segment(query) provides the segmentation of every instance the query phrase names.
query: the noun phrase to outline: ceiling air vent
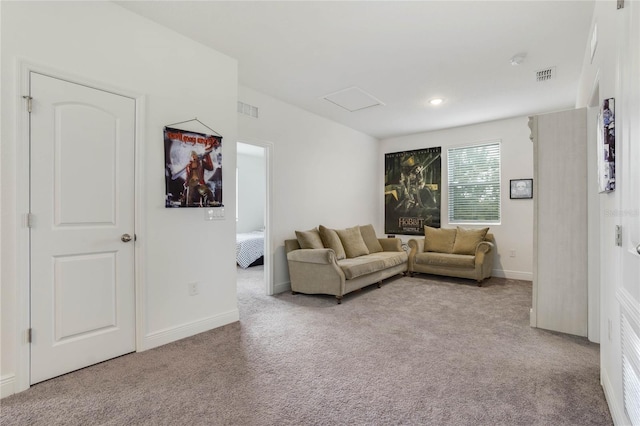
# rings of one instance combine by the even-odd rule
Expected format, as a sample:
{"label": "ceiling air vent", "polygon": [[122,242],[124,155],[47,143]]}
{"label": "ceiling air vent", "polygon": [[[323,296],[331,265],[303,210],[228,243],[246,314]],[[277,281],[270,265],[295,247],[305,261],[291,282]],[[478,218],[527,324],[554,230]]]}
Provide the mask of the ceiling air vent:
{"label": "ceiling air vent", "polygon": [[555,77],[556,73],[556,67],[550,67],[548,68],[536,71],[536,81],[538,82],[542,82],[550,80]]}
{"label": "ceiling air vent", "polygon": [[256,119],[259,117],[259,112],[258,107],[257,107],[238,101],[238,104],[237,109],[238,113],[243,114]]}

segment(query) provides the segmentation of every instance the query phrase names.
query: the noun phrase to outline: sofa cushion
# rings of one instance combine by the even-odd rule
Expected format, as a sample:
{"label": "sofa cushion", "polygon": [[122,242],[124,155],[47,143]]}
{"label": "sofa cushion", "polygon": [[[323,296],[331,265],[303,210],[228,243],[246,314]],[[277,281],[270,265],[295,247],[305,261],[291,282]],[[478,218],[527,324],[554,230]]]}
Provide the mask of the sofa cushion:
{"label": "sofa cushion", "polygon": [[374,227],[371,224],[363,226],[360,226],[360,232],[365,243],[368,249],[369,253],[373,253],[382,252],[383,248],[378,239],[375,232]]}
{"label": "sofa cushion", "polygon": [[403,251],[401,252],[382,252],[356,257],[358,258],[350,258],[339,260],[337,263],[344,273],[347,280],[352,279],[399,265],[406,262],[408,257],[407,253]]}
{"label": "sofa cushion", "polygon": [[369,251],[363,239],[358,226],[340,230],[336,230],[345,251],[347,258],[355,258],[360,256],[369,254]]}
{"label": "sofa cushion", "polygon": [[475,268],[475,256],[471,255],[450,254],[446,253],[426,252],[416,254],[414,260],[415,264],[424,265],[448,267],[458,267]]}
{"label": "sofa cushion", "polygon": [[361,257],[343,259],[337,262],[339,267],[341,268],[344,273],[347,280],[352,279],[384,269],[384,262],[380,259],[372,259],[367,256],[359,256]]}
{"label": "sofa cushion", "polygon": [[372,254],[365,256],[365,258],[380,260],[383,262],[383,268],[385,269],[405,263],[408,259],[408,254],[404,251],[396,252],[380,252]]}
{"label": "sofa cushion", "polygon": [[335,230],[327,228],[320,224],[319,229],[319,233],[322,241],[325,248],[329,248],[333,250],[336,254],[336,260],[344,259],[346,256],[343,246],[339,237]]}
{"label": "sofa cushion", "polygon": [[319,249],[324,248],[323,243],[317,228],[306,231],[295,231],[296,237],[301,249]]}
{"label": "sofa cushion", "polygon": [[479,229],[469,229],[457,227],[457,231],[452,253],[457,254],[475,255],[476,248],[479,243],[483,241],[489,229],[488,227]]}
{"label": "sofa cushion", "polygon": [[427,226],[424,226],[425,240],[424,247],[424,251],[427,252],[452,253],[456,236],[457,230],[453,228],[435,228]]}

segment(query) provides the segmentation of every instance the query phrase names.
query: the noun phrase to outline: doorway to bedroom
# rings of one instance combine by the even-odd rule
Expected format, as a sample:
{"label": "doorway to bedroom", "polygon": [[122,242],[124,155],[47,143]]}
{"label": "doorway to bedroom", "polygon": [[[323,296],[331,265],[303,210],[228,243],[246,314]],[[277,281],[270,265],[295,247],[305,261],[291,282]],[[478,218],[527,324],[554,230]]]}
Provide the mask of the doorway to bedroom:
{"label": "doorway to bedroom", "polygon": [[269,162],[269,156],[270,146],[258,143],[237,142],[236,178],[236,254],[238,299],[258,294],[263,295],[273,293],[269,279],[270,273],[268,237],[269,233],[268,224]]}

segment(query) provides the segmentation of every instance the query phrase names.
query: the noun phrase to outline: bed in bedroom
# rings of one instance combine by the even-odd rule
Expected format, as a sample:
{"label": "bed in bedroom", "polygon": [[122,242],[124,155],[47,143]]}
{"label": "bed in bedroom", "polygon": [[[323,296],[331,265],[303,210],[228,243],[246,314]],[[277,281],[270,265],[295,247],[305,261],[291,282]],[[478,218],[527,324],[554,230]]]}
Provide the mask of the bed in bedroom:
{"label": "bed in bedroom", "polygon": [[240,233],[236,234],[236,255],[237,263],[240,267],[245,268],[252,266],[263,264],[264,246],[264,231],[253,231],[246,233]]}

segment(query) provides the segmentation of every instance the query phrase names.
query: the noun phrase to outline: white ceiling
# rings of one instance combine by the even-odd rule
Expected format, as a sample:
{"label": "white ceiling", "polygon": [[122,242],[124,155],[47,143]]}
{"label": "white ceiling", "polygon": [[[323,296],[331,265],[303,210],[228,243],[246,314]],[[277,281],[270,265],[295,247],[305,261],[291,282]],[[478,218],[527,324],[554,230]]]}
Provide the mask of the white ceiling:
{"label": "white ceiling", "polygon": [[[135,1],[117,2],[122,6],[239,60],[240,84],[376,137],[383,138],[574,107],[580,71],[590,35],[593,0],[565,1],[449,1],[256,1]],[[355,86],[378,99],[384,104],[351,112],[322,98],[328,95]],[[536,82],[535,71],[556,66],[556,78],[542,83]],[[522,65],[512,66],[509,59],[519,53],[527,53]],[[443,97],[446,101],[437,108],[426,103],[432,97]]]}

